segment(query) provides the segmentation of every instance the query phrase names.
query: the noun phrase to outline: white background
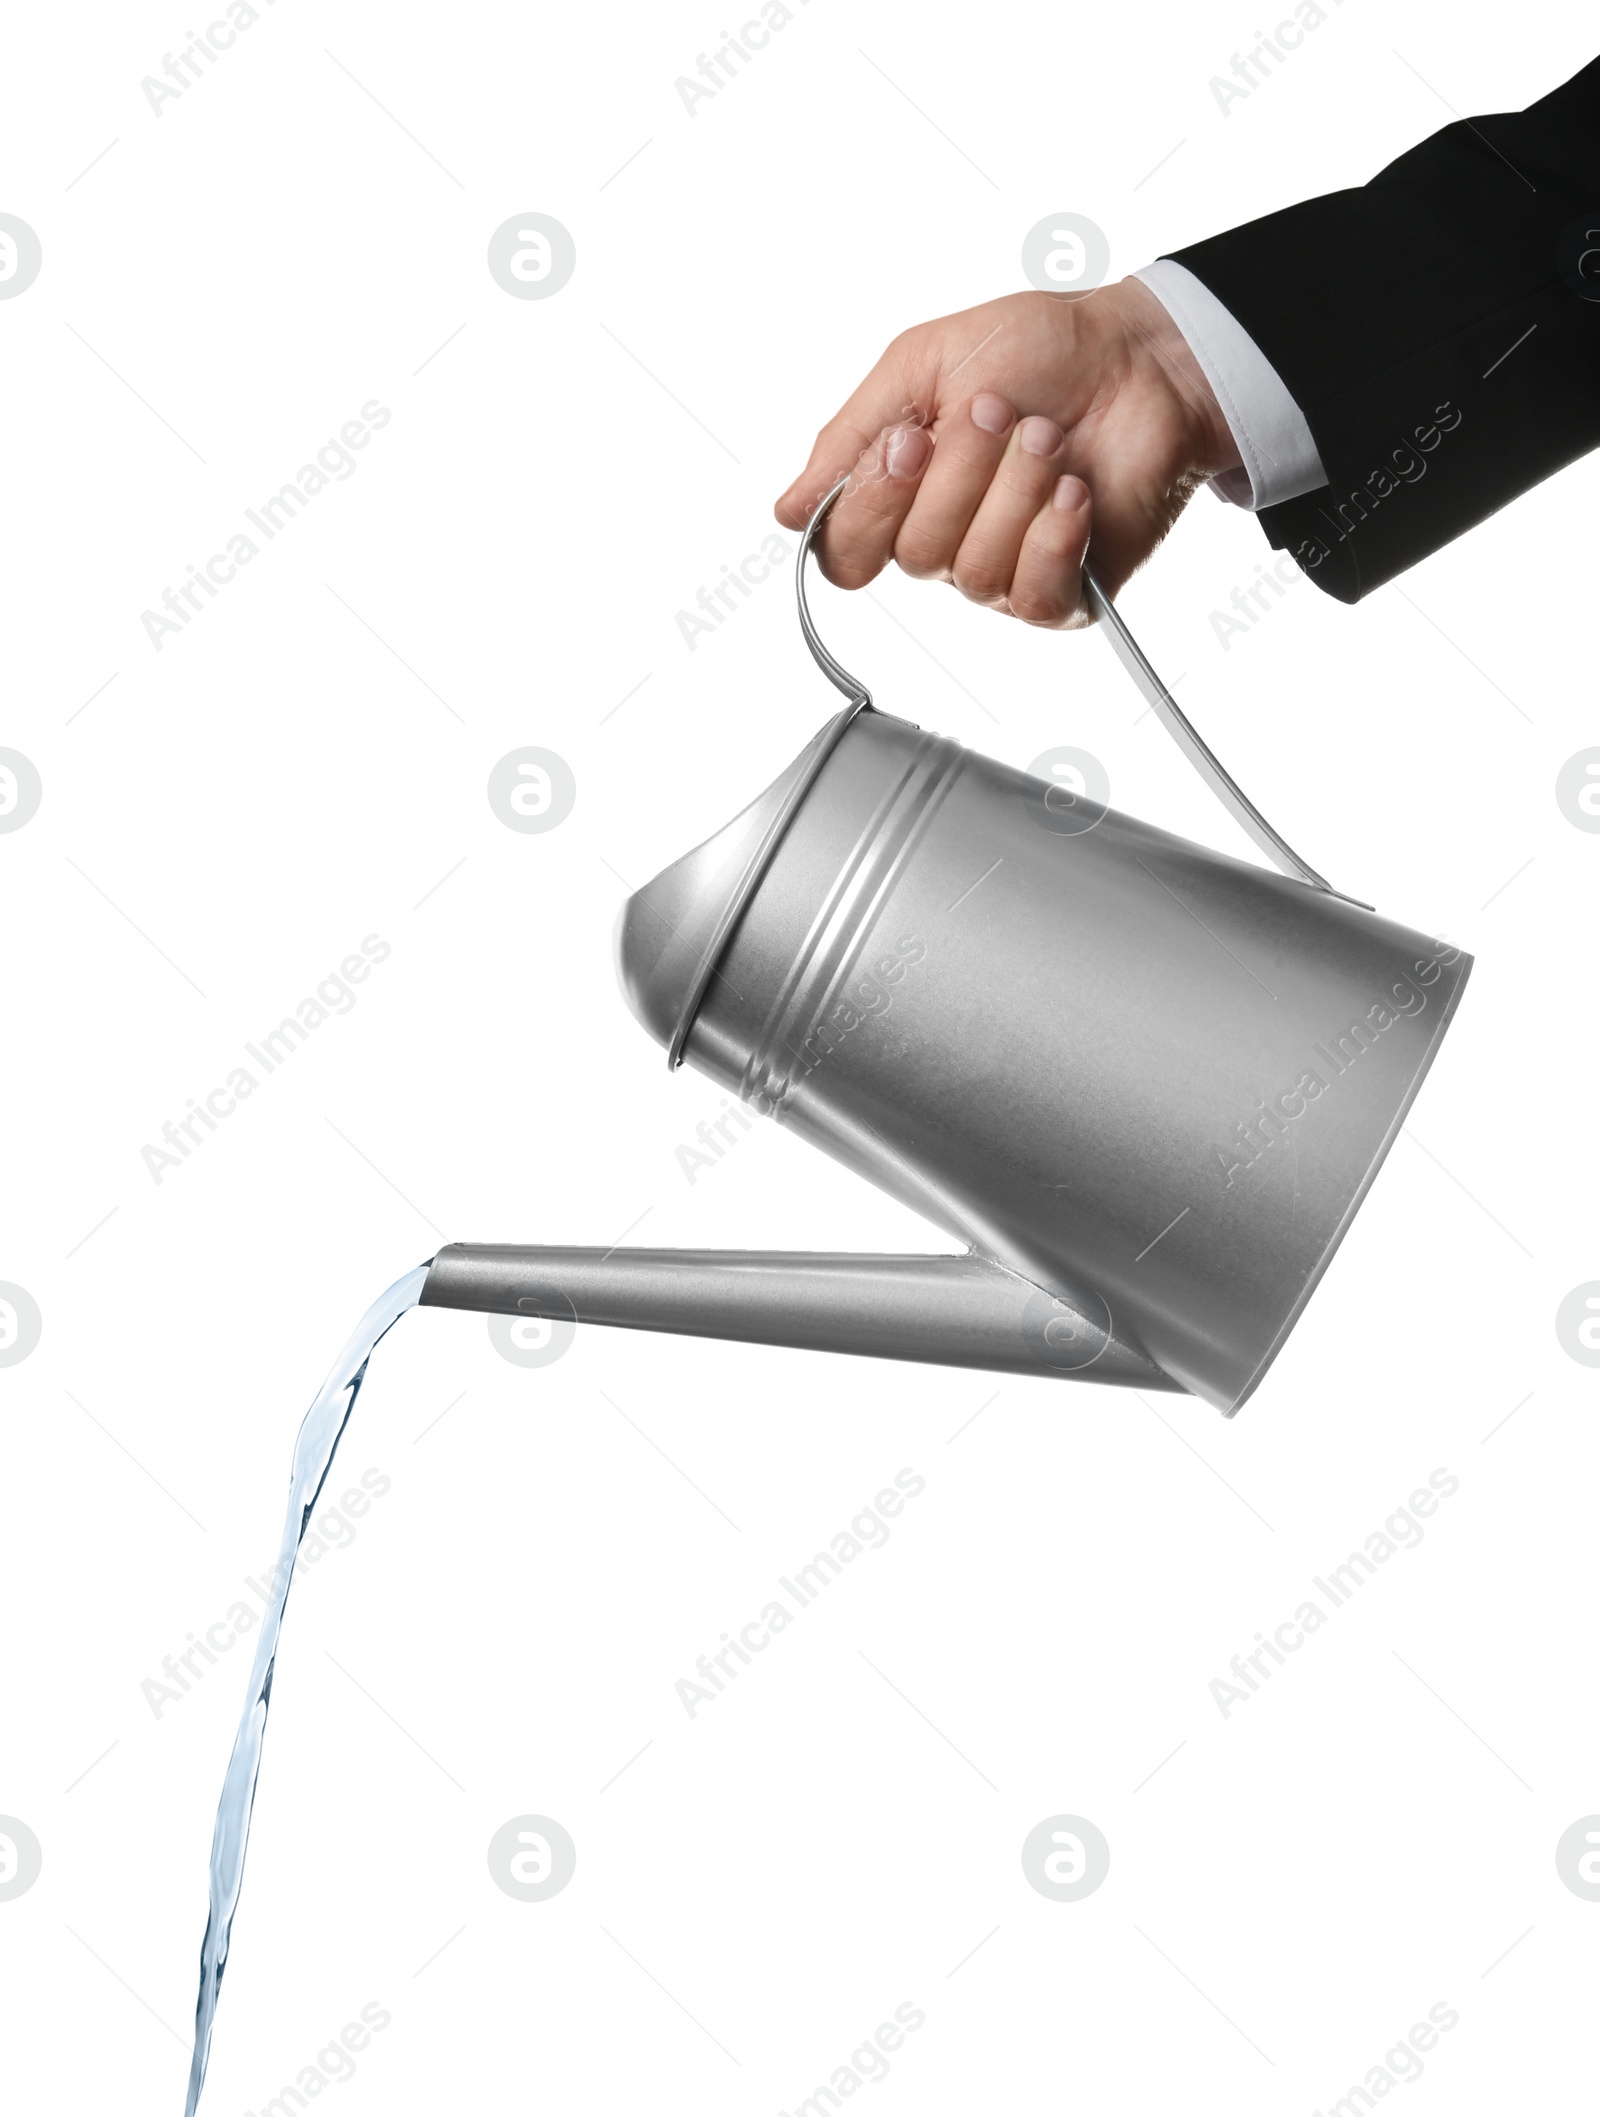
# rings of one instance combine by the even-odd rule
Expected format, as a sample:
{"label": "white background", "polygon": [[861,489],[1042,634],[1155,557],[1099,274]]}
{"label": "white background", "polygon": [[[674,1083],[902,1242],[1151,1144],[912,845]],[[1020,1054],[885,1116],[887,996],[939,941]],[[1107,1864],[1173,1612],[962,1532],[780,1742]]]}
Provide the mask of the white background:
{"label": "white background", "polygon": [[[1115,273],[1263,210],[1362,179],[1450,115],[1526,104],[1590,57],[1574,13],[1413,6],[1349,0],[1227,118],[1207,88],[1261,21],[1241,4],[952,12],[816,0],[692,118],[673,87],[731,21],[707,5],[418,9],[282,0],[158,118],[139,87],[198,19],[150,4],[40,13],[10,29],[0,203],[39,231],[45,269],[0,315],[5,394],[6,742],[42,773],[40,813],[1,844],[10,1017],[3,1277],[40,1304],[39,1349],[6,1372],[2,1811],[38,1833],[43,1876],[0,1911],[7,2095],[18,2109],[180,2110],[214,1806],[247,1674],[237,1649],[156,1718],[140,1689],[271,1560],[298,1416],[362,1308],[442,1239],[922,1248],[926,1230],[803,1145],[763,1126],[691,1186],[674,1152],[721,1098],[663,1063],[619,998],[609,940],[622,897],[759,792],[835,703],[802,651],[783,569],[692,653],[674,614],[759,544],[814,432],[897,329],[1019,286],[1022,236],[1047,213],[1083,212],[1108,231]],[[393,1487],[293,1596],[206,2109],[259,2111],[370,2000],[394,2017],[333,2095],[340,2108],[791,2111],[905,2000],[927,2016],[867,2099],[907,2109],[1326,2110],[1441,2000],[1461,2016],[1400,2099],[1454,2112],[1577,2105],[1600,1945],[1600,1909],[1561,1886],[1555,1840],[1600,1805],[1593,1678],[1595,1377],[1557,1344],[1558,1302],[1594,1276],[1592,909],[1599,841],[1563,820],[1554,776],[1599,734],[1588,612],[1598,467],[1582,463],[1352,612],[1300,584],[1225,653],[1208,618],[1269,554],[1254,522],[1203,497],[1123,602],[1137,635],[1261,806],[1339,885],[1478,954],[1474,981],[1403,1139],[1270,1379],[1234,1424],[1190,1400],[595,1331],[542,1371],[508,1365],[474,1316],[409,1316],[379,1352],[341,1462]],[[1095,637],[1027,634],[937,589],[889,577],[854,602],[825,590],[828,637],[888,706],[1019,764],[1068,741],[1105,761],[1115,803],[1231,851],[1246,850]],[[927,1490],[822,1600],[691,1722],[672,1687],[906,1465]],[[139,1153],[371,932],[393,948],[358,996],[158,1187]],[[1225,1721],[1207,1688],[1440,1466],[1460,1490],[1294,1660]],[[372,398],[393,417],[338,481],[157,654],[139,620]],[[578,1844],[576,1880],[543,1905],[503,1895],[484,1859],[494,1829],[525,1811],[559,1818]],[[1024,1834],[1060,1811],[1093,1819],[1112,1845],[1109,1881],[1080,1904],[1047,1902],[1022,1875]],[[484,267],[490,232],[532,210],[573,231],[578,271],[555,299],[511,300]],[[507,831],[484,798],[491,766],[528,743],[571,763],[577,808],[547,836]]]}

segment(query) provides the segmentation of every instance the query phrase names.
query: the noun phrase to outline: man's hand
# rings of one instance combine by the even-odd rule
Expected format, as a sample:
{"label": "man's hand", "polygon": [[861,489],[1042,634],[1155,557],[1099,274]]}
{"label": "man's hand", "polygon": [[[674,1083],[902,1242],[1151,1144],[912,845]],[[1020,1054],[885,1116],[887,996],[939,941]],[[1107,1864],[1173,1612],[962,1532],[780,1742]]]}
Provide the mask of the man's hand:
{"label": "man's hand", "polygon": [[895,340],[860,387],[817,437],[807,468],[777,503],[777,520],[798,530],[841,476],[852,476],[819,537],[818,554],[826,578],[849,589],[867,585],[892,558],[914,577],[951,581],[968,598],[1037,625],[1060,628],[1088,623],[1080,576],[1092,530],[1095,569],[1113,595],[1163,538],[1201,481],[1240,460],[1210,386],[1166,310],[1140,282],[1131,279],[1071,300],[1041,292],[1017,294],[914,328]]}

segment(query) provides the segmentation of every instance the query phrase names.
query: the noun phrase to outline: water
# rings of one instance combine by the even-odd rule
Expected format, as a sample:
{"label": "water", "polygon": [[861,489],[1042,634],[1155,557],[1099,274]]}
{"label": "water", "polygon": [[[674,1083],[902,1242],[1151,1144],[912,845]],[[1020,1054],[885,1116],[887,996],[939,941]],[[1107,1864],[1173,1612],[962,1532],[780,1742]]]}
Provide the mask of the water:
{"label": "water", "polygon": [[418,1302],[430,1268],[424,1264],[395,1284],[366,1313],[301,1423],[294,1451],[287,1516],[279,1561],[272,1577],[273,1598],[263,1617],[246,1700],[219,1803],[211,1853],[209,1915],[202,1947],[195,2035],[185,2117],[195,2117],[205,2077],[218,1995],[226,1966],[232,1924],[237,1909],[282,1620],[300,1544],[323,1489],[375,1347],[401,1316]]}

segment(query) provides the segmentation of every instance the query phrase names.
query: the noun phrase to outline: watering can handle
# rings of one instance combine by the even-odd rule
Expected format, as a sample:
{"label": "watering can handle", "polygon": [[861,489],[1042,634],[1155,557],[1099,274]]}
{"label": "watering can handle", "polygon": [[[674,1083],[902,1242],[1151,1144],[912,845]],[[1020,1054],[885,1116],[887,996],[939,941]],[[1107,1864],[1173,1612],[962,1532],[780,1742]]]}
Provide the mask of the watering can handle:
{"label": "watering can handle", "polygon": [[871,706],[870,693],[865,685],[843,668],[821,639],[810,611],[806,585],[806,563],[819,528],[849,481],[848,475],[836,483],[815,509],[802,535],[795,573],[798,614],[803,637],[815,661],[829,680],[853,703],[863,707]]}
{"label": "watering can handle", "polygon": [[[1087,601],[1117,657],[1169,733],[1223,805],[1281,873],[1331,895],[1342,896],[1288,845],[1239,787],[1190,722],[1148,660],[1091,568],[1085,565],[1083,577]],[[843,668],[820,639],[807,602],[805,564],[821,524],[849,478],[839,480],[817,507],[803,532],[796,567],[797,602],[802,633],[816,662],[834,685],[859,707],[872,704],[867,687]]]}

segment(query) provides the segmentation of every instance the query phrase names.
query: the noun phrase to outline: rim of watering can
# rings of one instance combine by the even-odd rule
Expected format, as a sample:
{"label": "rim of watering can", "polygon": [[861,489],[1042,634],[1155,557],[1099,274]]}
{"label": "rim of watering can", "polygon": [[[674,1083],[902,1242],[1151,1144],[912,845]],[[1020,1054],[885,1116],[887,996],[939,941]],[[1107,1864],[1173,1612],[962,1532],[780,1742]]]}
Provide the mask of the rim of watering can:
{"label": "rim of watering can", "polygon": [[802,536],[796,566],[796,595],[802,633],[817,664],[849,702],[819,733],[807,762],[762,837],[725,906],[682,1005],[667,1054],[668,1070],[675,1071],[683,1062],[686,1043],[734,929],[765,876],[797,812],[847,729],[861,712],[873,710],[870,691],[837,661],[820,639],[810,613],[805,586],[805,566],[818,529],[848,480],[842,478],[817,506]]}

